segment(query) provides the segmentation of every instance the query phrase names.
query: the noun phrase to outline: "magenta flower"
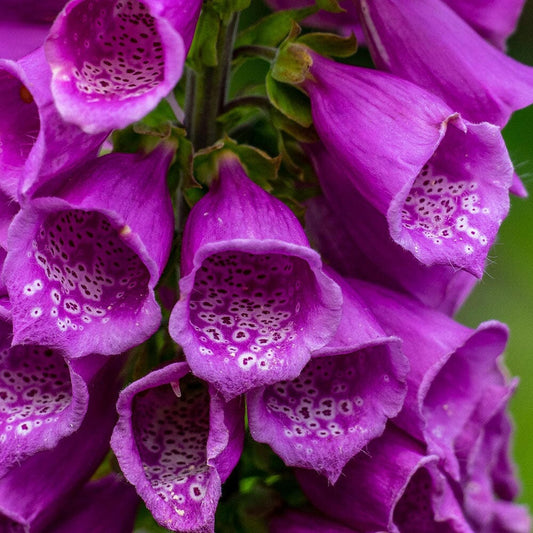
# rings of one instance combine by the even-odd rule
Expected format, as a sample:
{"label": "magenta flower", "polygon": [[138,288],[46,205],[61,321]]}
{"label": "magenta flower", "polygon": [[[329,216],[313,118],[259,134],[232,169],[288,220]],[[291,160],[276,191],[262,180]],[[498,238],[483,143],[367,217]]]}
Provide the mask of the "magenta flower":
{"label": "magenta flower", "polygon": [[365,453],[360,453],[349,462],[338,482],[332,486],[327,484],[324,478],[309,470],[297,470],[297,476],[306,495],[314,506],[332,518],[358,531],[386,531],[392,533],[405,533],[442,530],[452,533],[474,533],[464,515],[449,483],[436,467],[437,457],[433,455],[426,455],[422,444],[391,425],[380,438],[373,440]]}
{"label": "magenta flower", "polygon": [[402,406],[405,395],[405,376],[408,370],[407,362],[400,350],[399,339],[386,336],[354,291],[339,276],[335,276],[343,291],[343,313],[339,327],[334,337],[325,347],[314,352],[313,357],[296,379],[253,390],[247,394],[248,417],[251,435],[255,440],[268,443],[287,465],[313,469],[325,475],[331,483],[336,483],[346,463],[384,430],[387,419],[397,415]]}
{"label": "magenta flower", "polygon": [[[0,527],[12,528],[16,531],[42,531],[65,512],[66,499],[85,484],[101,462],[109,449],[109,439],[117,417],[114,407],[117,399],[120,386],[118,376],[124,361],[122,356],[110,359],[94,378],[89,389],[90,398],[87,412],[80,427],[69,436],[60,440],[53,448],[36,453],[14,466],[0,478]],[[43,394],[43,406],[51,398],[45,399]],[[83,366],[83,360],[78,363]]]}
{"label": "magenta flower", "polygon": [[11,225],[8,246],[9,251],[4,266],[4,277],[13,307],[14,343],[47,345],[61,348],[71,357],[79,357],[91,353],[114,354],[119,353],[146,340],[159,326],[161,313],[152,291],[168,258],[173,232],[173,214],[165,179],[165,175],[172,156],[171,150],[163,147],[155,150],[148,156],[115,153],[96,159],[60,183],[53,196],[41,196],[26,203]]}
{"label": "magenta flower", "polygon": [[1,173],[0,188],[16,199],[20,191],[25,196],[39,185],[55,176],[87,161],[95,156],[106,135],[87,135],[77,127],[64,122],[55,108],[50,89],[51,71],[45,59],[43,49],[39,49],[18,61],[0,60],[0,128],[3,132],[0,154],[0,169]]}
{"label": "magenta flower", "polygon": [[477,280],[472,274],[446,265],[434,265],[429,267],[418,261],[412,254],[390,239],[386,219],[368,202],[360,195],[356,188],[342,181],[346,174],[343,166],[325,150],[321,143],[310,144],[307,152],[311,157],[325,197],[316,197],[306,203],[306,230],[310,239],[326,261],[344,276],[367,280],[413,296],[425,304],[451,315],[457,310],[472,290]]}
{"label": "magenta flower", "polygon": [[499,129],[489,123],[471,124],[464,121],[438,98],[411,83],[381,72],[336,63],[298,45],[293,45],[295,52],[307,55],[310,62],[309,72],[301,86],[310,96],[315,127],[328,152],[346,169],[342,176],[330,175],[329,180],[340,180],[344,188],[353,187],[387,219],[391,238],[426,265],[445,264],[465,269],[480,277],[483,271],[486,254],[509,207],[508,193],[513,177],[512,165]]}
{"label": "magenta flower", "polygon": [[244,410],[240,399],[227,403],[211,388],[190,374],[188,364],[179,362],[153,372],[128,386],[121,394],[117,406],[120,418],[112,437],[111,443],[125,477],[133,484],[155,518],[161,525],[174,531],[214,531],[214,513],[221,494],[221,484],[229,475],[238,461],[242,450],[244,430],[243,422]]}
{"label": "magenta flower", "polygon": [[198,0],[146,0],[142,1],[71,0],[55,21],[45,44],[46,54],[53,71],[52,90],[59,111],[66,121],[76,124],[89,134],[124,127],[148,113],[171,91],[181,76],[187,52],[191,42],[202,2]]}
{"label": "magenta flower", "polygon": [[[468,120],[476,123],[486,121],[504,127],[512,112],[533,103],[533,69],[510,58],[482,38],[455,12],[440,0],[415,0],[408,2],[399,2],[395,0],[358,0],[361,21],[374,62],[379,69],[386,70],[421,86],[439,96],[452,108]],[[462,2],[447,2],[468,19],[472,17],[474,6]],[[515,2],[498,2],[511,18],[516,20],[517,11]],[[493,15],[503,23],[508,17],[500,18],[495,10]],[[469,4],[479,4],[477,0]]]}
{"label": "magenta flower", "polygon": [[296,377],[310,359],[311,352],[324,346],[334,334],[340,320],[342,299],[338,285],[323,273],[320,257],[310,247],[299,222],[286,206],[249,180],[236,156],[228,152],[222,155],[219,162],[219,176],[213,183],[209,192],[191,211],[185,230],[182,248],[182,278],[180,282],[181,296],[170,317],[169,330],[172,338],[183,347],[188,362],[194,374],[211,383],[228,399],[257,387]]}

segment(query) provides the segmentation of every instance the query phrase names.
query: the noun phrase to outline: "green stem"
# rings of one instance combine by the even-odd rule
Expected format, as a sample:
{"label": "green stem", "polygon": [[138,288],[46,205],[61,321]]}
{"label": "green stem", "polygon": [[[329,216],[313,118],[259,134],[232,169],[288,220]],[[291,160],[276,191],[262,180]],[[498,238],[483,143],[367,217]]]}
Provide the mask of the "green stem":
{"label": "green stem", "polygon": [[226,98],[228,77],[239,13],[235,13],[227,24],[221,23],[217,40],[218,57],[216,66],[203,66],[195,73],[193,89],[188,94],[193,97],[193,101],[187,103],[189,136],[196,150],[210,146],[223,134],[215,119],[221,114]]}
{"label": "green stem", "polygon": [[270,62],[274,60],[276,56],[277,52],[276,48],[258,45],[246,45],[236,48],[233,52],[233,58],[236,59],[242,57],[258,57],[266,60]]}

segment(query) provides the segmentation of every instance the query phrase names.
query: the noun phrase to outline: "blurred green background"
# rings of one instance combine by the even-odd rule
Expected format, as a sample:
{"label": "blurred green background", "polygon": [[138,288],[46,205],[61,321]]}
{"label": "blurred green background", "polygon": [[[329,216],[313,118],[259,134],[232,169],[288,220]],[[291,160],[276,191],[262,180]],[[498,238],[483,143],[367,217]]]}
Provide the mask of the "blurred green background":
{"label": "blurred green background", "polygon": [[[510,215],[502,226],[499,237],[489,256],[490,261],[484,277],[456,318],[472,327],[485,320],[497,319],[508,324],[512,330],[505,360],[512,374],[520,377],[520,385],[511,405],[516,427],[514,450],[524,491],[519,499],[533,508],[533,397],[533,106],[516,113],[503,131],[511,157],[530,194],[530,199],[512,198]],[[517,31],[509,41],[508,52],[518,60],[529,65],[533,65],[533,0],[528,0]]]}

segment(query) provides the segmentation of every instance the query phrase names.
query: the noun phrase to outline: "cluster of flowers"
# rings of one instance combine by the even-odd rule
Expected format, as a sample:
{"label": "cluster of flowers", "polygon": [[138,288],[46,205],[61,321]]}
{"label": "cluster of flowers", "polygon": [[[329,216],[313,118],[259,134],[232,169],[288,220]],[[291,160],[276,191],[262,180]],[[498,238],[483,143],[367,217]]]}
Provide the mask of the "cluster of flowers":
{"label": "cluster of flowers", "polygon": [[[245,405],[250,436],[267,445],[294,471],[311,505],[273,517],[269,527],[273,532],[528,532],[528,511],[513,502],[519,490],[509,452],[511,427],[506,408],[517,382],[507,376],[501,360],[507,338],[507,327],[491,320],[472,330],[450,318],[482,275],[488,251],[509,208],[509,192],[526,195],[499,132],[514,110],[533,103],[533,70],[510,59],[501,50],[521,11],[521,0],[486,3],[473,0],[353,0],[341,16],[315,14],[312,23],[356,33],[369,48],[377,70],[343,64],[318,53],[307,39],[284,41],[271,68],[278,81],[291,83],[308,97],[318,141],[302,145],[324,192],[306,203],[305,228],[287,206],[250,179],[235,152],[223,148],[216,157],[217,172],[206,195],[190,209],[181,241],[179,296],[156,288],[173,248],[175,217],[166,177],[175,149],[165,141],[148,154],[99,153],[110,133],[144,117],[179,83],[203,3],[195,0],[3,0],[0,69],[0,331],[0,531],[131,532],[139,494],[158,523],[173,531],[212,532],[222,485],[240,459],[245,431]],[[175,360],[151,369],[120,392],[127,353],[160,331],[161,305],[169,310],[168,331],[175,344]],[[127,483],[117,474],[91,479],[107,453],[110,443]],[[294,2],[270,1],[274,9],[294,8]]]}

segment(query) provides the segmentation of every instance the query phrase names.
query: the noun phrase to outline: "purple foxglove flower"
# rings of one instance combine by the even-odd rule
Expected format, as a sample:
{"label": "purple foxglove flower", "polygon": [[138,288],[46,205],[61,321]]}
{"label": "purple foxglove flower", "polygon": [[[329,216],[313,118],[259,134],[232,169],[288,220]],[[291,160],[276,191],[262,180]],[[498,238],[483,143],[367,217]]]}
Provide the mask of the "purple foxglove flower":
{"label": "purple foxglove flower", "polygon": [[[456,446],[457,455],[463,467],[461,483],[463,488],[465,511],[477,531],[488,533],[492,531],[503,531],[517,533],[528,533],[531,529],[531,520],[525,508],[512,502],[519,492],[514,465],[510,462],[509,451],[512,428],[506,410],[507,403],[514,389],[511,385],[507,390],[507,397],[503,396],[500,407],[487,422],[480,433],[464,432]],[[485,405],[482,410],[487,410]]]}
{"label": "purple foxglove flower", "polygon": [[46,529],[45,533],[72,533],[81,532],[130,533],[134,529],[135,514],[138,503],[138,498],[133,487],[117,476],[109,475],[103,478],[89,483],[79,491],[75,493],[64,503],[62,511],[52,525]]}
{"label": "purple foxglove flower", "polygon": [[346,186],[355,186],[366,200],[387,218],[390,235],[394,241],[413,253],[418,260],[427,265],[444,264],[466,269],[480,278],[488,250],[509,207],[508,191],[513,177],[512,165],[499,128],[488,123],[472,124],[464,121],[438,98],[413,84],[388,74],[368,69],[335,63],[300,45],[293,45],[296,52],[309,55],[310,67],[302,86],[310,96],[314,124],[322,141],[332,157],[345,167]]}
{"label": "purple foxglove flower", "polygon": [[318,142],[306,149],[312,160],[326,198],[320,197],[308,201],[306,205],[306,231],[311,241],[328,263],[344,276],[362,279],[383,285],[395,290],[408,293],[429,306],[451,315],[459,308],[471,291],[477,280],[472,274],[444,265],[434,265],[429,267],[416,260],[414,256],[390,239],[385,218],[352,187],[343,182],[344,169]]}
{"label": "purple foxglove flower", "polygon": [[161,99],[169,93],[180,78],[202,3],[200,0],[113,0],[71,0],[55,21],[45,44],[47,57],[53,70],[52,91],[59,111],[66,121],[78,124],[85,132],[94,133],[122,127],[141,118],[155,107]]}
{"label": "purple foxglove flower", "polygon": [[248,416],[251,435],[256,441],[268,443],[287,465],[313,469],[325,475],[331,483],[335,483],[347,462],[373,439],[383,432],[387,419],[396,416],[400,410],[405,396],[405,377],[409,368],[396,337],[387,337],[354,290],[338,276],[331,274],[343,290],[343,313],[339,327],[333,339],[323,349],[318,349],[297,378],[250,391],[247,395]]}
{"label": "purple foxglove flower", "polygon": [[485,0],[443,0],[450,7],[474,28],[481,35],[494,45],[501,49],[505,49],[505,43],[508,37],[514,32],[523,7],[526,0],[495,0],[488,2]]}
{"label": "purple foxglove flower", "polygon": [[128,386],[121,394],[117,406],[119,420],[112,437],[111,444],[125,477],[134,485],[157,521],[165,527],[174,531],[214,531],[214,513],[221,494],[221,483],[227,478],[238,461],[242,450],[244,430],[244,411],[240,398],[227,403],[210,387],[192,375],[186,362],[177,362],[155,371]]}
{"label": "purple foxglove flower", "polygon": [[64,122],[55,108],[50,90],[51,71],[45,59],[43,49],[39,49],[17,62],[6,60],[0,60],[0,128],[2,132],[0,156],[0,188],[16,199],[19,190],[24,196],[39,184],[94,157],[106,135],[87,135],[77,127]]}
{"label": "purple foxglove flower", "polygon": [[358,0],[360,18],[374,62],[379,69],[386,70],[420,85],[439,96],[466,119],[473,122],[488,122],[504,127],[512,112],[533,103],[533,69],[510,58],[486,41],[456,13],[440,0],[414,0],[407,2],[392,0]]}
{"label": "purple foxglove flower", "polygon": [[446,472],[456,480],[460,479],[459,462],[455,452],[455,445],[466,427],[473,436],[479,433],[486,417],[480,416],[474,421],[472,415],[483,405],[486,413],[490,413],[500,404],[502,396],[507,394],[506,380],[498,363],[505,346],[508,334],[505,326],[495,321],[483,323],[475,330],[460,325],[447,316],[425,307],[408,298],[377,286],[353,281],[353,285],[372,311],[387,334],[397,336],[402,339],[402,349],[409,361],[411,369],[407,377],[408,389],[404,407],[394,422],[417,438],[427,443],[428,452],[439,456]]}
{"label": "purple foxglove flower", "polygon": [[89,401],[89,385],[106,360],[102,357],[94,355],[72,362],[66,361],[61,351],[38,345],[14,346],[10,348],[11,324],[9,320],[0,319],[0,476],[22,460],[40,451],[55,447],[60,440],[76,431],[80,426],[86,414]]}
{"label": "purple foxglove flower", "polygon": [[[362,44],[364,37],[362,29],[357,17],[357,11],[352,0],[340,0],[339,5],[346,11],[339,13],[333,13],[321,11],[314,15],[308,17],[302,22],[304,25],[331,31],[336,31],[344,35],[355,34],[357,38],[358,44]],[[316,3],[312,0],[266,0],[266,2],[273,10],[280,10],[297,9],[312,6]]]}
{"label": "purple foxglove flower", "polygon": [[52,196],[39,197],[27,202],[10,227],[8,253],[4,267],[4,277],[13,306],[14,344],[52,345],[64,350],[70,357],[80,357],[90,353],[117,354],[146,340],[159,326],[161,313],[154,296],[153,289],[168,258],[173,232],[173,212],[164,176],[172,156],[171,150],[161,146],[148,155],[114,153],[94,160],[62,183]]}
{"label": "purple foxglove flower", "polygon": [[289,208],[249,180],[236,156],[226,151],[219,160],[219,177],[214,181],[209,192],[191,211],[185,229],[182,248],[182,278],[180,282],[181,296],[170,317],[169,330],[174,340],[181,345],[194,374],[211,383],[228,399],[257,387],[295,378],[309,360],[311,352],[324,346],[334,334],[340,319],[342,298],[339,286],[323,273],[320,257],[310,247],[301,226]]}
{"label": "purple foxglove flower", "polygon": [[425,454],[422,444],[390,425],[382,436],[370,443],[366,452],[358,454],[347,465],[337,483],[333,487],[322,477],[310,470],[297,470],[297,476],[305,493],[313,505],[325,514],[358,531],[386,531],[392,533],[402,533],[440,531],[454,533],[474,533],[465,518],[449,484],[436,467],[437,456]]}
{"label": "purple foxglove flower", "polygon": [[347,528],[316,513],[305,513],[293,510],[287,510],[282,514],[274,517],[269,524],[269,533],[355,533],[354,530]]}
{"label": "purple foxglove flower", "polygon": [[89,389],[90,397],[88,410],[80,428],[71,435],[60,440],[54,448],[36,453],[12,468],[0,478],[0,518],[0,527],[12,528],[16,531],[32,531],[41,532],[60,514],[64,513],[65,500],[74,492],[84,485],[102,461],[109,449],[109,439],[117,417],[114,407],[117,399],[120,386],[118,376],[124,361],[121,356],[110,359],[94,378]]}

